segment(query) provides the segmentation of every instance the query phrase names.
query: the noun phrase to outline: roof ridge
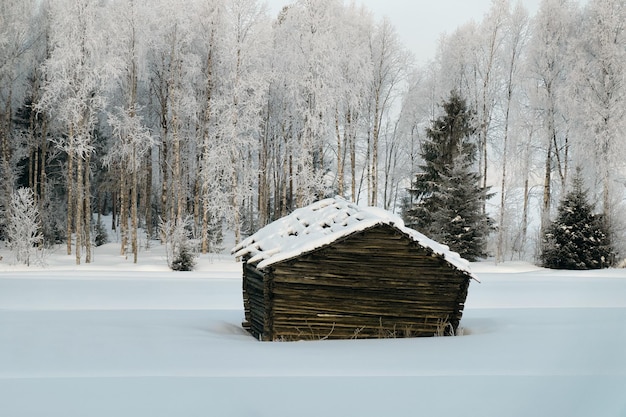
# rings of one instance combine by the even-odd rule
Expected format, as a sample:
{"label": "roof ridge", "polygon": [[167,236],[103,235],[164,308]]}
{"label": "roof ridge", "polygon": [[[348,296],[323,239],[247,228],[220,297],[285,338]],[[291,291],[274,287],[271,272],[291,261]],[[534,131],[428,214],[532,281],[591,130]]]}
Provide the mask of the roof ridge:
{"label": "roof ridge", "polygon": [[234,247],[231,252],[238,257],[247,256],[250,263],[258,263],[257,267],[263,269],[275,263],[287,260],[331,244],[342,237],[383,224],[392,226],[423,247],[431,250],[458,269],[474,277],[469,268],[469,263],[457,253],[450,250],[448,246],[438,243],[415,230],[405,226],[403,220],[395,214],[377,207],[360,206],[341,197],[338,196],[317,201],[305,207],[296,209],[290,214],[267,225]]}

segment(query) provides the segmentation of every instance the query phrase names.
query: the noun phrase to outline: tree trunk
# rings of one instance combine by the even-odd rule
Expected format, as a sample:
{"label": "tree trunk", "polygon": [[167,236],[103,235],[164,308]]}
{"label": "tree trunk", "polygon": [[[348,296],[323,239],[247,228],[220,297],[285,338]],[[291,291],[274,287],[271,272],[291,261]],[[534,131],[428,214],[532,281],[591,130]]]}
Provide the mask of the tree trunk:
{"label": "tree trunk", "polygon": [[118,215],[117,212],[117,200],[118,202],[117,195],[117,194],[114,189],[111,193],[111,198],[112,218],[112,223],[111,230],[116,231],[117,229],[116,227]]}
{"label": "tree trunk", "polygon": [[[72,251],[72,219],[74,200],[74,176],[73,172],[74,152],[71,144],[67,154],[68,160],[67,183],[67,200],[66,229],[66,241],[67,255],[71,255]],[[73,131],[70,127],[70,144],[73,140]]]}
{"label": "tree trunk", "polygon": [[342,197],[344,193],[344,160],[343,155],[344,151],[342,145],[342,139],[339,127],[339,115],[337,110],[335,116],[335,130],[337,141],[337,193]]}
{"label": "tree trunk", "polygon": [[34,193],[33,197],[36,206],[39,198],[38,186],[39,168],[39,150],[35,140],[35,112],[31,110],[29,118],[28,143],[30,160],[29,167],[29,187]]}
{"label": "tree trunk", "polygon": [[208,253],[209,249],[209,240],[210,202],[208,176],[205,172],[208,170],[207,163],[208,165],[207,159],[209,155],[209,149],[208,120],[205,120],[204,135],[202,147],[202,156],[201,163],[203,167],[201,190],[202,198],[202,223],[201,230],[202,252],[204,254]]}
{"label": "tree trunk", "polygon": [[399,121],[397,121],[394,127],[393,138],[387,146],[387,149],[385,153],[384,170],[383,200],[383,207],[385,210],[389,210],[392,204],[392,197],[394,193],[396,178],[396,169],[398,160],[396,140],[396,137]]}
{"label": "tree trunk", "polygon": [[378,198],[378,160],[379,146],[380,124],[379,118],[382,117],[379,115],[380,109],[380,92],[377,90],[375,101],[375,108],[372,140],[371,185],[371,200],[370,202],[371,206],[377,206]]}
{"label": "tree trunk", "polygon": [[[235,245],[239,244],[241,240],[241,220],[240,215],[242,208],[239,193],[239,170],[243,165],[239,163],[237,154],[231,151],[231,190],[232,208],[234,216],[234,221]],[[232,101],[233,109],[231,122],[234,134],[238,135],[239,111],[239,98],[238,91],[240,86],[241,60],[241,39],[238,39],[238,45],[236,53],[236,57],[235,78],[233,88],[233,96]]]}
{"label": "tree trunk", "polygon": [[[233,212],[233,216],[235,240],[235,245],[239,244],[241,240],[241,224],[240,211],[241,209],[238,196],[238,174],[237,170],[233,170],[231,176],[231,205]],[[232,161],[234,167],[235,165],[235,161]]]}
{"label": "tree trunk", "polygon": [[183,213],[185,212],[184,205],[186,200],[186,196],[183,187],[182,173],[181,158],[180,141],[178,120],[177,111],[172,111],[172,120],[173,158],[174,162],[173,171],[173,189],[176,203],[173,215],[177,222],[176,224],[181,224],[183,217]]}
{"label": "tree trunk", "polygon": [[285,204],[283,209],[283,213],[281,213],[281,217],[287,214],[289,210],[293,207],[294,195],[294,183],[293,181],[294,177],[293,160],[293,156],[291,153],[288,157],[288,174],[286,177],[288,180],[289,185],[288,189],[285,194]]}
{"label": "tree trunk", "polygon": [[85,263],[91,263],[92,259],[91,229],[92,212],[91,203],[91,194],[90,163],[91,157],[89,153],[86,155],[85,168],[84,204],[85,204],[84,210],[85,226]]}
{"label": "tree trunk", "polygon": [[522,222],[520,244],[520,254],[524,250],[526,243],[528,228],[529,205],[530,191],[528,173],[527,171],[524,183],[524,192],[523,199],[524,197],[523,205]]}
{"label": "tree trunk", "polygon": [[129,191],[127,175],[124,174],[125,170],[120,170],[121,177],[120,178],[120,196],[119,200],[120,202],[119,219],[121,239],[120,255],[126,257],[127,253],[128,243],[128,197]]}
{"label": "tree trunk", "polygon": [[607,230],[612,231],[612,211],[611,207],[610,170],[610,166],[609,155],[605,154],[602,183],[603,181],[603,220],[605,223]]}
{"label": "tree trunk", "polygon": [[544,232],[546,231],[550,224],[551,206],[551,184],[552,158],[552,154],[553,142],[551,137],[549,140],[545,164],[544,189],[543,196],[543,200],[541,222],[541,235],[543,236]]}
{"label": "tree trunk", "polygon": [[546,92],[548,95],[549,102],[548,115],[548,143],[545,166],[544,190],[541,223],[541,237],[543,235],[550,224],[551,208],[552,190],[551,186],[552,178],[553,153],[555,153],[557,158],[559,171],[560,169],[559,150],[557,146],[557,138],[555,115],[555,105],[552,86],[550,82],[545,82]]}
{"label": "tree trunk", "polygon": [[193,237],[196,238],[200,235],[198,232],[201,227],[201,203],[200,205],[201,197],[201,180],[196,176],[193,181],[193,193],[192,206],[190,210],[193,214],[193,227],[192,229]]}
{"label": "tree trunk", "polygon": [[500,215],[498,229],[498,235],[496,249],[496,263],[502,262],[504,257],[505,226],[506,204],[506,193],[507,171],[508,145],[508,141],[510,113],[513,91],[513,72],[516,54],[514,49],[509,69],[507,96],[507,101],[505,113],[504,133],[503,142],[502,169],[502,173],[500,195]]}
{"label": "tree trunk", "polygon": [[[131,247],[133,255],[133,263],[137,263],[138,253],[138,183],[138,171],[139,167],[133,167],[131,175],[131,223]],[[133,146],[132,157],[133,165],[136,157],[136,151]]]}
{"label": "tree trunk", "polygon": [[259,149],[258,189],[258,200],[257,205],[259,222],[259,226],[262,227],[269,223],[269,193],[270,195],[268,176],[268,162],[269,158],[268,139],[268,128],[269,118],[266,117],[265,124],[265,128],[261,136],[261,145]]}
{"label": "tree trunk", "polygon": [[11,157],[12,151],[10,146],[11,134],[11,130],[12,110],[11,106],[12,102],[12,84],[11,84],[6,102],[4,104],[4,118],[1,112],[0,115],[0,144],[1,150],[0,173],[2,176],[1,193],[5,195],[0,196],[5,203],[5,209],[8,209],[9,202],[13,191],[14,181],[14,176],[11,167]]}
{"label": "tree trunk", "polygon": [[82,256],[81,251],[83,243],[83,231],[84,217],[83,209],[84,203],[83,199],[84,195],[83,172],[83,168],[84,160],[82,155],[78,154],[76,159],[77,163],[76,172],[76,181],[75,204],[75,214],[74,218],[75,222],[75,237],[76,241],[75,248],[75,253],[76,265],[80,265]]}
{"label": "tree trunk", "polygon": [[[500,215],[498,227],[498,233],[496,249],[496,264],[503,262],[504,252],[505,228],[506,200],[507,162],[507,152],[508,130],[508,120],[505,124],[504,143],[504,149],[502,159],[502,173],[500,194]],[[507,120],[508,118],[508,108],[507,110]]]}
{"label": "tree trunk", "polygon": [[350,137],[350,164],[351,186],[351,198],[353,203],[357,201],[357,196],[356,173],[356,140],[355,136],[351,134]]}
{"label": "tree trunk", "polygon": [[202,223],[201,228],[202,254],[206,254],[210,251],[209,232],[210,219],[211,215],[210,210],[208,174],[208,160],[210,149],[210,144],[209,127],[211,120],[212,104],[214,83],[213,66],[213,43],[215,32],[215,28],[211,32],[209,49],[207,54],[206,65],[207,74],[205,83],[206,87],[206,100],[202,123],[203,123],[202,130],[203,137],[201,159],[201,163],[203,167],[201,190],[202,198]]}
{"label": "tree trunk", "polygon": [[39,186],[39,195],[40,213],[44,212],[43,211],[43,205],[45,201],[47,188],[46,189],[47,177],[47,158],[48,150],[47,129],[47,125],[48,125],[46,116],[42,114],[41,139],[41,150],[40,163]]}
{"label": "tree trunk", "polygon": [[[161,193],[160,204],[161,208],[160,213],[163,221],[166,221],[168,217],[168,190],[171,188],[168,186],[169,178],[169,167],[168,160],[169,156],[168,141],[169,130],[167,101],[164,98],[161,107],[161,141],[160,158],[161,180]],[[165,237],[161,234],[160,238],[162,243],[165,243]]]}
{"label": "tree trunk", "polygon": [[209,250],[209,208],[208,187],[205,181],[202,187],[202,222],[201,233],[202,249],[202,254],[207,254]]}
{"label": "tree trunk", "polygon": [[152,160],[152,149],[150,148],[147,152],[145,170],[145,174],[144,195],[143,200],[145,221],[148,239],[151,239],[154,235],[152,212],[152,171],[153,167]]}

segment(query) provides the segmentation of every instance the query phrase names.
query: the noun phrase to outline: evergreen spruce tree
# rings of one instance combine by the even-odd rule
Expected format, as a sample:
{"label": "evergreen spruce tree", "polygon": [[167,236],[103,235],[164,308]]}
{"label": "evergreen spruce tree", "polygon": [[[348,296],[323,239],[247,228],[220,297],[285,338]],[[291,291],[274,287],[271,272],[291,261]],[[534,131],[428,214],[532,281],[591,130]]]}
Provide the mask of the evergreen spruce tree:
{"label": "evergreen spruce tree", "polygon": [[614,254],[610,241],[609,234],[602,215],[595,215],[593,205],[588,202],[587,192],[584,188],[580,169],[578,169],[573,181],[572,189],[560,203],[557,219],[547,228],[542,240],[542,251],[540,258],[544,267],[555,269],[568,269],[575,270],[598,269],[610,267],[613,262]]}
{"label": "evergreen spruce tree", "polygon": [[447,245],[466,259],[473,261],[486,256],[486,239],[493,226],[493,221],[484,212],[483,208],[488,195],[486,190],[479,185],[479,174],[473,170],[476,156],[476,146],[472,138],[476,130],[472,114],[458,93],[452,92],[450,97],[442,106],[445,114],[432,122],[432,126],[427,131],[427,139],[422,145],[421,155],[425,164],[420,166],[421,172],[417,174],[410,190],[411,202],[407,203],[403,213],[405,222],[408,226],[416,229],[436,240]]}

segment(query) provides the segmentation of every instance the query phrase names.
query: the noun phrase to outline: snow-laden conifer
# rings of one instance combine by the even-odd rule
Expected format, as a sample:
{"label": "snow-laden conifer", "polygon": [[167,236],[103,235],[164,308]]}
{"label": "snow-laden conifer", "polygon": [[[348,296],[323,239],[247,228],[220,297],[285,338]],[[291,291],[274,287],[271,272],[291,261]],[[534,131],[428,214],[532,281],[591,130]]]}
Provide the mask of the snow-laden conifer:
{"label": "snow-laden conifer", "polygon": [[189,227],[190,221],[189,217],[179,221],[161,220],[160,225],[160,232],[166,245],[165,246],[168,266],[175,271],[190,271],[194,269],[196,256],[191,245]]}
{"label": "snow-laden conifer", "polygon": [[404,211],[404,218],[407,225],[416,229],[437,241],[445,244],[468,260],[474,260],[486,256],[486,239],[492,227],[493,222],[483,211],[484,203],[488,197],[486,188],[480,186],[480,177],[473,167],[476,156],[476,147],[473,137],[476,131],[472,113],[467,107],[464,99],[453,91],[450,97],[443,105],[444,114],[432,122],[432,126],[427,131],[427,139],[422,145],[421,156],[425,162],[409,190],[413,202],[408,204]]}
{"label": "snow-laden conifer", "polygon": [[570,269],[579,270],[607,268],[612,264],[614,257],[607,228],[603,216],[594,214],[594,206],[588,202],[587,192],[584,188],[580,168],[573,180],[572,189],[560,203],[556,220],[550,224],[542,238],[543,249],[540,257],[544,267],[555,269]]}

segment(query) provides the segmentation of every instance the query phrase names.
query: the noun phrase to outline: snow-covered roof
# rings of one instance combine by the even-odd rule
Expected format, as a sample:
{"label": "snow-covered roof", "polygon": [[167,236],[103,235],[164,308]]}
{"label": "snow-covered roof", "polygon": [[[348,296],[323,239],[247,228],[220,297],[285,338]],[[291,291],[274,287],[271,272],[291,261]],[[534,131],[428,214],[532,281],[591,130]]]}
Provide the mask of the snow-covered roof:
{"label": "snow-covered roof", "polygon": [[363,207],[349,202],[340,196],[322,200],[300,209],[266,226],[237,245],[232,251],[236,257],[249,256],[248,263],[258,263],[257,268],[262,269],[279,262],[294,258],[328,245],[345,236],[380,225],[388,225],[395,228],[423,247],[430,249],[458,269],[467,273],[474,278],[469,268],[469,263],[457,253],[452,251],[446,246],[436,242],[413,229],[405,227],[403,220],[395,214],[376,207]]}

